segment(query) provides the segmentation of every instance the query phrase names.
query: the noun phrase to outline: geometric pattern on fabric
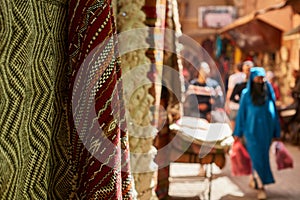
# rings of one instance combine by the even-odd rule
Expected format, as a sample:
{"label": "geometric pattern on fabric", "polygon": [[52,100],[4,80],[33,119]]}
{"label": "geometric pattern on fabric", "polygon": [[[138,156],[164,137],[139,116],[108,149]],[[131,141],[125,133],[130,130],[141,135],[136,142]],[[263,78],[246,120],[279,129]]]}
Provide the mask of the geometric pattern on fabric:
{"label": "geometric pattern on fabric", "polygon": [[67,65],[66,48],[66,26],[67,4],[66,0],[46,0],[42,1],[32,0],[27,1],[21,0],[0,0],[0,107],[0,199],[65,199],[71,184],[70,173],[68,163],[68,141],[65,110],[66,76]]}
{"label": "geometric pattern on fabric", "polygon": [[68,104],[68,118],[71,134],[71,143],[72,149],[71,158],[73,175],[72,179],[72,192],[69,199],[133,199],[132,177],[130,172],[129,159],[129,149],[125,118],[124,101],[123,103],[120,61],[118,54],[118,47],[114,18],[110,1],[71,0],[69,4],[68,24],[69,24],[68,38],[69,56],[71,68],[70,73],[70,80]]}

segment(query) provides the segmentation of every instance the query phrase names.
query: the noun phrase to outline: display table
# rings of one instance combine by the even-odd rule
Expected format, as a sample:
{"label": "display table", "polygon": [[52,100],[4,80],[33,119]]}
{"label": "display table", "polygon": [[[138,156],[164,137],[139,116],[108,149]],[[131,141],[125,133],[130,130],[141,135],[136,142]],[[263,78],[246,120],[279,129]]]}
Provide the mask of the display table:
{"label": "display table", "polygon": [[221,170],[225,165],[225,155],[228,151],[234,140],[232,136],[232,131],[230,127],[227,123],[208,123],[205,119],[189,117],[183,117],[174,124],[170,125],[170,138],[171,150],[169,155],[169,159],[174,162],[194,163],[205,164],[210,165],[211,167],[209,178],[209,182],[208,199],[210,199],[211,191],[212,171],[212,164],[215,163]]}

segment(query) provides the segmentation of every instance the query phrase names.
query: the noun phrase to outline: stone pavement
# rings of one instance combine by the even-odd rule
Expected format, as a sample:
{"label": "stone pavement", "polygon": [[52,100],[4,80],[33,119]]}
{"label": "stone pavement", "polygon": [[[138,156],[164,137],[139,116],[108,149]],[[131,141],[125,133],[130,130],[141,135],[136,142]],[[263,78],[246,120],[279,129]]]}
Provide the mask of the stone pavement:
{"label": "stone pavement", "polygon": [[[170,184],[169,195],[173,197],[173,199],[198,199],[208,200],[208,189],[209,183],[208,179],[198,176],[199,170],[199,164],[176,163],[172,163],[170,170]],[[276,165],[272,151],[270,156],[271,160],[271,166],[276,183],[265,187],[267,194],[269,200],[300,200],[300,147],[285,143],[294,160],[294,168],[277,171]],[[256,191],[248,187],[249,177],[246,176],[235,177],[231,176],[229,157],[227,155],[226,166],[221,170],[213,165],[213,179],[211,183],[211,200],[256,200]]]}

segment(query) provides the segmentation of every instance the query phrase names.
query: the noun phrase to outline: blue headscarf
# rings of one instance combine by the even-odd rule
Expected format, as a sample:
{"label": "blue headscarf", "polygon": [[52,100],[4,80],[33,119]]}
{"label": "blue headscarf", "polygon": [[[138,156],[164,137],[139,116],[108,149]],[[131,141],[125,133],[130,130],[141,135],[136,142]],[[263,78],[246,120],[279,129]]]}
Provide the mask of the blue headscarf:
{"label": "blue headscarf", "polygon": [[[258,76],[262,76],[265,77],[266,75],[264,68],[260,67],[254,67],[250,69],[250,79],[248,79],[252,82],[254,78]],[[249,85],[249,80],[248,83]]]}
{"label": "blue headscarf", "polygon": [[[250,76],[247,83],[247,87],[246,87],[250,93],[251,89],[251,84],[253,81],[255,77],[260,76],[264,77],[266,76],[266,72],[265,72],[264,68],[260,67],[254,67],[250,69]],[[268,82],[266,82],[267,89],[269,98],[274,102],[275,105],[275,95],[273,91],[273,89],[270,83]]]}

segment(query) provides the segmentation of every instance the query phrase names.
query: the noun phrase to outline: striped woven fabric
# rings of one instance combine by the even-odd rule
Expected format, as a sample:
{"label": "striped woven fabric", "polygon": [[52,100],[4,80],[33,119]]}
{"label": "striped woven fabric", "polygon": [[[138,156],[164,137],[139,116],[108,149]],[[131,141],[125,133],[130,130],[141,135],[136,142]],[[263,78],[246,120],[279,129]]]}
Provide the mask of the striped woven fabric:
{"label": "striped woven fabric", "polygon": [[122,87],[120,79],[121,71],[119,62],[117,41],[115,37],[116,30],[110,1],[71,0],[69,6],[69,53],[71,66],[70,99],[69,97],[70,113],[69,119],[71,134],[71,140],[73,149],[72,154],[72,162],[74,174],[72,192],[70,199],[132,199],[132,178],[130,173],[128,152],[128,142],[125,121],[124,108],[122,100]]}

